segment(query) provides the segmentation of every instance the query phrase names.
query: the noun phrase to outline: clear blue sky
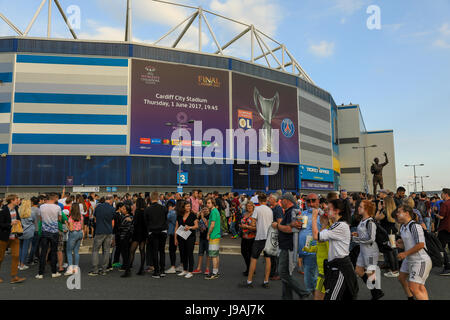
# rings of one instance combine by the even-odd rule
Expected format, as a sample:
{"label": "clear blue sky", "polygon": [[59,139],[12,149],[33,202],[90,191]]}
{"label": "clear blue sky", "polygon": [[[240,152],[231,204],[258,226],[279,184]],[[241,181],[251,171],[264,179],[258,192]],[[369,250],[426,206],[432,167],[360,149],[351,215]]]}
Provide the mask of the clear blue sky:
{"label": "clear blue sky", "polygon": [[[425,189],[436,190],[450,185],[450,149],[448,145],[450,112],[450,0],[425,1],[421,0],[210,0],[186,1],[177,2],[206,8],[255,25],[286,45],[291,52],[316,83],[332,94],[337,104],[353,102],[359,104],[368,130],[393,129],[395,134],[397,181],[399,186],[413,180],[412,170],[403,166],[408,163],[424,163],[425,167],[418,169],[418,175],[430,175],[431,179],[425,179]],[[126,0],[60,0],[65,10],[74,3],[81,8],[81,28],[76,31],[80,38],[119,40],[123,39],[125,18],[124,13]],[[149,0],[133,0],[133,35],[136,41],[149,42],[156,39],[189,15],[189,10],[156,4]],[[0,0],[1,11],[23,31],[39,5],[40,0]],[[210,16],[220,42],[224,43],[240,31],[232,25],[217,22]],[[370,15],[365,12],[369,5],[378,5],[381,10],[381,30],[369,30],[365,24]],[[30,31],[30,36],[46,36],[47,5]],[[53,10],[53,37],[70,37],[54,5]],[[182,45],[186,48],[196,48],[194,31]],[[13,35],[6,24],[0,21],[0,35]],[[228,53],[245,56],[249,50],[240,50],[238,44]],[[205,50],[214,48],[212,39],[205,38]]]}

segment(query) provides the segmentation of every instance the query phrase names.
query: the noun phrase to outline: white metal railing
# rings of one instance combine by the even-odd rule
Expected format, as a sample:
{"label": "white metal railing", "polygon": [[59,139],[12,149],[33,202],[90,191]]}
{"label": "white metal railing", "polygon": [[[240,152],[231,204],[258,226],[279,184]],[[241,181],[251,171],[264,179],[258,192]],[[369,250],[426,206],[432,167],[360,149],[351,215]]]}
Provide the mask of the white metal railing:
{"label": "white metal railing", "polygon": [[[224,55],[224,51],[234,43],[246,35],[250,33],[250,44],[251,48],[250,57],[250,62],[265,65],[271,69],[284,71],[296,75],[313,84],[315,83],[304,70],[286,47],[286,46],[266,34],[254,26],[236,20],[202,8],[160,0],[151,0],[159,3],[187,8],[195,11],[153,43],[153,45],[157,45],[169,36],[174,34],[181,26],[185,25],[171,46],[172,48],[176,48],[188,31],[197,20],[198,30],[198,51],[203,53],[202,33],[203,21],[206,26],[209,33],[217,49],[212,53],[218,55]],[[42,0],[38,8],[24,32],[18,28],[0,12],[0,18],[6,22],[19,36],[26,37],[46,2],[48,3],[48,14],[47,37],[51,38],[51,17],[52,3],[54,2],[58,9],[74,39],[78,39],[61,6],[59,0]],[[225,44],[221,45],[208,19],[207,14],[245,27],[245,29]],[[132,0],[127,0],[125,35],[125,42],[132,42]],[[271,64],[268,57],[271,57],[275,61],[275,65]]]}

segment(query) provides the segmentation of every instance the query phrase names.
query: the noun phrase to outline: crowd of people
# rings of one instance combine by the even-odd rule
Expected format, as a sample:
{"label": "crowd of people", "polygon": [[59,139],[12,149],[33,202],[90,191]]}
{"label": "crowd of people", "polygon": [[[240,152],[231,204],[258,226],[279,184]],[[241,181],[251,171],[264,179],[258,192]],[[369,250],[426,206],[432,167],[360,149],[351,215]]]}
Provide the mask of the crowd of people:
{"label": "crowd of people", "polygon": [[[208,281],[219,278],[219,253],[222,238],[240,239],[245,281],[239,284],[240,288],[253,289],[256,267],[261,254],[265,265],[262,286],[268,290],[270,281],[282,280],[282,299],[293,299],[293,291],[302,299],[329,300],[356,299],[359,291],[358,278],[368,285],[373,301],[382,298],[380,269],[385,269],[384,277],[397,277],[408,299],[427,300],[428,294],[425,285],[432,266],[443,266],[442,276],[450,276],[450,265],[446,248],[450,241],[450,189],[443,189],[442,194],[428,197],[426,193],[407,195],[401,186],[395,194],[383,189],[376,195],[360,193],[349,194],[344,190],[323,196],[315,194],[272,193],[256,192],[253,196],[235,193],[220,194],[216,192],[204,194],[199,189],[189,193],[157,193],[98,196],[94,193],[83,195],[72,195],[66,192],[39,195],[30,199],[21,199],[16,195],[7,195],[0,212],[0,266],[9,247],[11,256],[11,283],[21,283],[26,280],[18,272],[38,264],[36,279],[43,279],[46,267],[50,263],[52,278],[79,273],[79,249],[92,237],[92,267],[88,276],[106,275],[116,267],[124,278],[131,277],[137,248],[141,252],[136,275],[151,273],[153,278],[160,279],[171,273],[187,279],[202,273]],[[295,269],[303,275],[303,282],[292,275]],[[168,248],[170,265],[166,266],[166,244]],[[195,244],[198,244],[197,263],[194,258]],[[379,266],[380,255],[384,255],[384,263]],[[179,253],[179,264],[177,267],[177,249]],[[437,246],[440,257],[435,254]]]}

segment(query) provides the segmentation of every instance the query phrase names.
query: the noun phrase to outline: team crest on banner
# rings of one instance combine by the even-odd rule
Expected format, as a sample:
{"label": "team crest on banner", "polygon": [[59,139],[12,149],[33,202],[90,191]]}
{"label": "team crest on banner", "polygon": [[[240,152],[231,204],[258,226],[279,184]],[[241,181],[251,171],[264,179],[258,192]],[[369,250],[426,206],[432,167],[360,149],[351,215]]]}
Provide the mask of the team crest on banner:
{"label": "team crest on banner", "polygon": [[294,135],[295,131],[295,127],[293,121],[287,118],[283,120],[281,124],[281,128],[282,132],[285,137],[290,138]]}
{"label": "team crest on banner", "polygon": [[245,130],[254,128],[253,127],[253,113],[249,111],[242,110],[238,110],[238,114],[239,128]]}

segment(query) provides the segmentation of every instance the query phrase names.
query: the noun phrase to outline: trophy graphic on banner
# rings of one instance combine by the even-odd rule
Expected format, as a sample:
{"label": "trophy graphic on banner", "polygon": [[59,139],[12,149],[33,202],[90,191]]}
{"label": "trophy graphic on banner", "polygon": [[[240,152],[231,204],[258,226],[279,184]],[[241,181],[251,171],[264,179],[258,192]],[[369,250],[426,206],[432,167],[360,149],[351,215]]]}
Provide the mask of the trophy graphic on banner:
{"label": "trophy graphic on banner", "polygon": [[264,122],[262,129],[263,130],[262,135],[261,150],[260,148],[259,152],[275,153],[272,150],[272,121],[278,110],[280,100],[278,91],[273,98],[268,99],[262,96],[259,92],[255,86],[254,93],[254,97],[255,107],[260,115]]}

